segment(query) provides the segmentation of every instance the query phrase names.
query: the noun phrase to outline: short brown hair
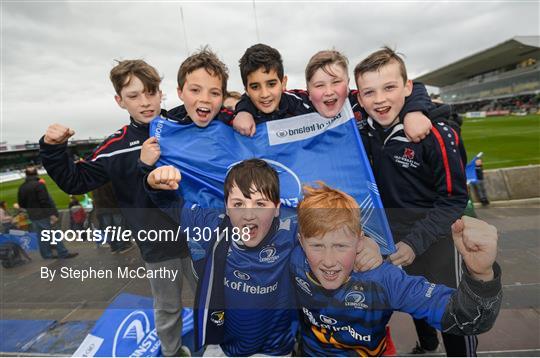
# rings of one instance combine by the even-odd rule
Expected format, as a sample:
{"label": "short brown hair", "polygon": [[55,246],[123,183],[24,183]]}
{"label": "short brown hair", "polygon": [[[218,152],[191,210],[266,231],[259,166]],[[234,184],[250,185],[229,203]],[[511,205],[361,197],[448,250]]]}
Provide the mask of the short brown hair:
{"label": "short brown hair", "polygon": [[222,83],[222,91],[223,97],[227,92],[228,68],[208,46],[205,46],[182,62],[178,72],[177,79],[178,87],[182,90],[185,83],[187,75],[201,68],[205,69],[209,75],[219,77]]}
{"label": "short brown hair", "polygon": [[400,72],[405,84],[407,81],[407,73],[405,64],[402,58],[402,55],[397,53],[393,50],[388,47],[389,46],[385,46],[380,50],[376,51],[363,60],[355,67],[354,72],[355,80],[358,87],[358,77],[368,72],[378,71],[384,66],[392,62],[397,62],[400,68]]}
{"label": "short brown hair", "polygon": [[346,227],[355,235],[360,237],[362,232],[361,227],[361,218],[359,205],[351,196],[339,190],[331,188],[321,181],[317,181],[319,187],[303,186],[304,198],[299,204],[297,210],[299,229],[299,233],[304,237],[314,237],[323,236],[327,233],[333,231]]}
{"label": "short brown hair", "polygon": [[120,96],[121,89],[130,84],[133,77],[137,77],[143,83],[145,91],[152,93],[158,92],[161,79],[156,69],[140,59],[135,60],[125,60],[121,61],[115,60],[119,63],[110,71],[110,78],[116,93]]}
{"label": "short brown hair", "polygon": [[242,193],[246,198],[250,198],[253,193],[252,186],[267,199],[277,205],[280,201],[280,195],[279,178],[277,173],[266,161],[259,159],[248,159],[234,165],[227,175],[224,186],[224,192],[225,202],[227,202],[229,194],[233,186],[237,186]]}
{"label": "short brown hair", "polygon": [[38,171],[36,167],[32,165],[27,165],[25,169],[25,175],[28,176],[36,176],[38,175]]}
{"label": "short brown hair", "polygon": [[225,99],[230,98],[234,98],[240,100],[242,95],[240,92],[234,91],[230,91],[229,93],[228,91],[224,97]]}
{"label": "short brown hair", "polygon": [[324,50],[318,52],[312,56],[308,63],[306,67],[305,72],[306,84],[310,81],[317,70],[321,69],[330,75],[334,77],[334,74],[328,72],[327,68],[329,65],[336,64],[340,66],[348,73],[348,60],[346,56],[336,50]]}

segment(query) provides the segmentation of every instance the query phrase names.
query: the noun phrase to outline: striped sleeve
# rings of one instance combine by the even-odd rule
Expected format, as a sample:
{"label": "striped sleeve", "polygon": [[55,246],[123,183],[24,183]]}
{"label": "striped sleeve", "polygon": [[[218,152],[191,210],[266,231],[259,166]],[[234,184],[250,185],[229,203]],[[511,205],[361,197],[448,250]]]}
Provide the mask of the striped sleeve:
{"label": "striped sleeve", "polygon": [[411,231],[402,241],[406,242],[414,251],[417,256],[423,253],[433,244],[442,238],[450,236],[452,223],[462,216],[467,203],[467,193],[465,172],[459,149],[459,143],[460,139],[456,132],[452,130],[449,125],[436,123],[433,127],[430,136],[425,140],[426,144],[426,155],[424,159],[433,171],[435,200],[432,207],[424,218],[416,222]]}

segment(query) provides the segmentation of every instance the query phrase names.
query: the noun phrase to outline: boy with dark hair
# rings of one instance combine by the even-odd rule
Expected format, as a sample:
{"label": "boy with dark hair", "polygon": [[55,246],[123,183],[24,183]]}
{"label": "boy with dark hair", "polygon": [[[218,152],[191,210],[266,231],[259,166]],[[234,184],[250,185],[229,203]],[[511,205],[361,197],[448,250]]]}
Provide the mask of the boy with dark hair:
{"label": "boy with dark hair", "polygon": [[283,87],[286,87],[287,78],[284,74],[283,61],[280,53],[275,49],[267,45],[261,44],[257,44],[248,48],[239,61],[241,77],[245,87],[248,88],[249,79],[248,76],[258,73],[264,73],[269,74],[272,70],[275,74],[278,80],[283,83]]}
{"label": "boy with dark hair", "polygon": [[[300,97],[291,92],[286,92],[287,77],[284,73],[283,63],[280,53],[275,49],[265,44],[256,44],[247,49],[239,62],[241,75],[246,93],[237,105],[236,112],[241,115],[233,120],[233,127],[242,134],[252,136],[255,132],[255,124],[271,120],[279,119],[312,112],[311,107],[303,102]],[[241,118],[249,113],[248,118]]]}
{"label": "boy with dark hair", "polygon": [[[296,225],[289,219],[279,220],[280,200],[279,179],[275,170],[262,159],[249,159],[234,165],[227,175],[224,186],[225,212],[214,209],[203,209],[197,206],[183,207],[184,203],[173,191],[177,189],[181,176],[179,170],[171,166],[164,166],[156,169],[147,176],[148,192],[157,205],[178,221],[184,231],[189,231],[188,240],[199,242],[203,249],[204,262],[195,265],[199,278],[196,300],[199,304],[195,319],[196,341],[199,346],[219,343],[226,355],[243,356],[256,354],[277,355],[288,355],[292,351],[295,333],[291,285],[288,267],[289,256],[296,244]],[[369,261],[375,256],[379,259],[381,255],[370,250],[372,242],[366,251],[360,248],[355,256],[357,262],[366,264],[360,269],[369,269],[379,264],[379,260]],[[203,239],[198,233],[206,231],[210,234]]]}
{"label": "boy with dark hair", "polygon": [[465,217],[453,225],[453,239],[456,246],[463,255],[467,270],[457,290],[428,282],[422,277],[409,276],[395,266],[387,263],[367,272],[352,272],[352,264],[357,247],[365,238],[360,227],[360,209],[353,197],[320,183],[320,188],[304,187],[304,200],[298,206],[299,239],[301,246],[295,249],[291,257],[291,273],[296,284],[297,302],[302,313],[300,321],[301,333],[300,356],[379,356],[383,354],[386,346],[385,328],[394,310],[406,312],[420,319],[425,319],[433,326],[443,331],[461,335],[485,332],[491,328],[498,314],[502,297],[500,268],[495,261],[497,250],[497,230],[483,221]]}
{"label": "boy with dark hair", "polygon": [[[148,124],[161,113],[161,91],[159,87],[161,79],[157,71],[141,59],[120,61],[111,71],[110,78],[116,92],[115,99],[120,107],[127,110],[130,116],[130,123],[113,134],[97,147],[87,159],[74,163],[69,155],[67,141],[75,132],[71,129],[59,124],[49,126],[45,134],[40,140],[40,154],[45,169],[62,190],[71,194],[83,194],[93,190],[111,181],[121,211],[135,238],[152,230],[176,230],[177,224],[156,207],[144,191],[143,180],[144,174],[139,170],[138,163],[142,143],[149,138]],[[156,330],[161,341],[162,353],[166,356],[177,356],[183,353],[181,342],[182,323],[181,314],[182,273],[192,282],[190,260],[185,242],[136,240],[147,269],[156,270],[163,268],[179,272],[180,279],[173,282],[169,280],[157,278],[150,279],[154,303]]]}
{"label": "boy with dark hair", "polygon": [[[432,282],[444,284],[450,287],[456,287],[460,280],[460,259],[451,240],[451,226],[462,214],[467,202],[467,194],[464,170],[459,151],[460,137],[451,127],[441,122],[435,123],[429,136],[420,143],[412,143],[404,135],[398,116],[404,105],[406,97],[412,92],[412,82],[408,80],[404,62],[393,50],[386,47],[369,56],[355,67],[354,74],[358,89],[358,101],[369,115],[368,124],[362,132],[382,201],[387,213],[397,250],[390,258],[395,265],[403,265],[406,272],[412,275],[422,275]],[[443,332],[443,338],[448,355],[468,356],[476,354],[476,336],[462,337]],[[414,320],[420,339],[420,347],[425,350],[434,350],[438,344],[436,332],[422,320]]]}
{"label": "boy with dark hair", "polygon": [[[279,221],[279,180],[276,172],[263,160],[253,159],[244,161],[234,166],[227,175],[224,187],[226,216],[222,211],[197,207],[183,207],[183,199],[177,197],[173,190],[177,189],[180,176],[178,169],[170,166],[162,166],[152,171],[147,178],[148,192],[157,205],[178,221],[182,228],[190,232],[187,239],[199,243],[204,250],[204,258],[202,263],[193,262],[199,278],[196,300],[198,304],[197,313],[203,310],[207,314],[196,314],[195,320],[196,340],[198,345],[219,344],[227,356],[245,356],[259,353],[270,355],[287,355],[292,351],[294,340],[294,331],[290,328],[292,320],[291,293],[287,264],[289,255],[294,245],[295,228],[290,220]],[[198,240],[197,230],[208,228],[211,232],[211,237],[205,240]]]}

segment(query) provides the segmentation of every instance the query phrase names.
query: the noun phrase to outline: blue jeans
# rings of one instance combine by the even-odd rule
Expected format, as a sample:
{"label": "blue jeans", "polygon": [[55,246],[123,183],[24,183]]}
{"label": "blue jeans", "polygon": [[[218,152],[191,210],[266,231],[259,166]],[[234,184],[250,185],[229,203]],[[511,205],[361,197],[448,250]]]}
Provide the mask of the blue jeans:
{"label": "blue jeans", "polygon": [[[111,213],[106,213],[104,214],[99,214],[98,219],[101,230],[105,230],[108,226],[121,227],[123,226],[123,218],[121,214]],[[111,249],[113,252],[122,250],[129,247],[132,243],[127,242],[111,240],[112,241],[108,241]]]}
{"label": "blue jeans", "polygon": [[37,233],[38,239],[39,249],[41,256],[45,259],[49,259],[53,257],[51,249],[55,247],[58,253],[58,257],[62,258],[67,256],[69,253],[65,247],[62,241],[60,241],[55,245],[51,245],[51,241],[41,241],[41,234],[43,230],[51,230],[50,218],[43,218],[45,219],[32,220],[32,225],[33,231]]}

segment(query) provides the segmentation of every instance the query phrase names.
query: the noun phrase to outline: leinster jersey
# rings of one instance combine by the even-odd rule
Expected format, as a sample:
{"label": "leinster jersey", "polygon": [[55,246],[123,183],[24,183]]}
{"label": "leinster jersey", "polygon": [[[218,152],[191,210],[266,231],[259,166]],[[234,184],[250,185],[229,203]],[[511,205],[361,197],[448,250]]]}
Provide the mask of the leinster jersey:
{"label": "leinster jersey", "polygon": [[[201,319],[200,344],[220,343],[222,349],[229,356],[246,356],[255,354],[276,355],[289,355],[293,348],[297,324],[296,311],[293,306],[294,295],[289,273],[289,259],[296,242],[296,226],[289,220],[280,221],[276,219],[268,235],[255,247],[248,247],[230,238],[213,236],[210,240],[188,241],[199,280],[199,286],[197,294],[197,306],[203,305]],[[230,224],[227,218],[213,210],[203,209],[195,206],[183,209],[181,221],[184,228],[207,227],[214,229],[219,227],[222,233]],[[223,335],[215,340],[217,330],[211,327],[219,328]],[[215,282],[223,282],[223,287],[214,286]],[[223,299],[216,299],[216,295],[223,295]],[[227,245],[222,244],[228,239]]]}
{"label": "leinster jersey", "polygon": [[384,263],[377,268],[366,272],[352,273],[350,279],[338,289],[331,291],[325,290],[318,282],[311,272],[301,247],[297,247],[293,252],[291,259],[291,273],[301,316],[300,322],[302,341],[302,355],[313,356],[379,356],[384,353],[386,346],[385,328],[394,310],[406,312],[418,319],[426,319],[428,323],[437,329],[441,329],[440,323],[449,299],[454,290],[441,285],[436,285],[428,282],[422,277],[407,276],[401,269],[391,264]]}

